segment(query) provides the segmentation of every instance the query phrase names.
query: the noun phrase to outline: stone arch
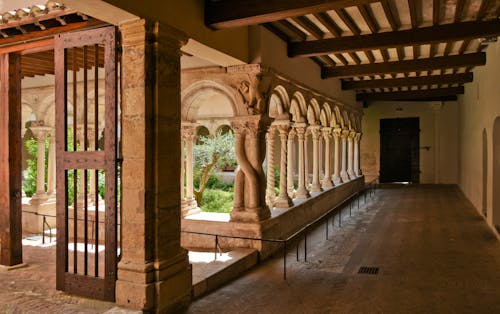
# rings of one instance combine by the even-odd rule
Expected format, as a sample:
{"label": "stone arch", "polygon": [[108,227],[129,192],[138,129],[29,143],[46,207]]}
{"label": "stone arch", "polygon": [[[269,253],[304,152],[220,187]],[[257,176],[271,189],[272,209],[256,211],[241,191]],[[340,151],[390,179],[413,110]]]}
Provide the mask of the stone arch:
{"label": "stone arch", "polygon": [[[200,109],[204,103],[211,101],[218,101],[220,106],[219,110],[213,111],[220,115],[223,110],[225,117],[245,115],[246,111],[243,104],[239,103],[236,99],[235,94],[227,87],[214,81],[206,80],[202,80],[192,84],[182,91],[181,96],[181,101],[182,105],[181,116],[183,121],[195,122],[198,117]],[[226,111],[231,111],[230,113]]]}
{"label": "stone arch", "polygon": [[339,108],[336,104],[334,107],[334,114],[338,123],[337,122],[337,126],[341,126],[339,127],[344,128],[344,121]]}
{"label": "stone arch", "polygon": [[487,145],[488,147],[487,134],[486,129],[483,129],[482,136],[482,212],[485,217],[487,216],[487,206],[488,176],[488,150]]}
{"label": "stone arch", "polygon": [[297,104],[301,118],[305,118],[307,114],[307,105],[306,101],[304,97],[301,92],[300,94],[298,91],[293,94],[292,103],[295,101]]}
{"label": "stone arch", "polygon": [[196,144],[200,144],[202,143],[200,139],[201,136],[205,136],[206,137],[211,135],[209,130],[206,126],[202,125],[200,125],[196,127],[196,134],[195,132],[196,140]]}
{"label": "stone arch", "polygon": [[352,129],[352,125],[348,114],[346,110],[342,111],[342,114],[344,122],[344,127],[348,128],[350,130]]}
{"label": "stone arch", "polygon": [[321,110],[320,119],[321,125],[327,127],[331,125],[332,115],[332,111],[330,106],[328,103],[324,103],[322,108]]}
{"label": "stone arch", "polygon": [[500,193],[497,192],[500,191],[500,116],[497,116],[494,122],[493,129],[493,137],[492,135],[493,143],[493,178],[492,192],[493,200],[493,211],[492,220],[493,224],[498,230],[500,227]]}
{"label": "stone arch", "polygon": [[287,112],[290,108],[290,101],[288,93],[284,87],[278,84],[274,89],[270,97],[269,102],[269,116],[273,118],[277,118]]}
{"label": "stone arch", "polygon": [[319,105],[316,99],[312,98],[310,102],[310,104],[307,109],[307,119],[309,124],[312,125],[316,125],[319,123],[321,110]]}
{"label": "stone arch", "polygon": [[231,127],[227,124],[223,124],[219,126],[218,126],[215,132],[215,136],[216,135],[220,132],[221,134],[225,134],[229,132],[234,133],[234,132]]}

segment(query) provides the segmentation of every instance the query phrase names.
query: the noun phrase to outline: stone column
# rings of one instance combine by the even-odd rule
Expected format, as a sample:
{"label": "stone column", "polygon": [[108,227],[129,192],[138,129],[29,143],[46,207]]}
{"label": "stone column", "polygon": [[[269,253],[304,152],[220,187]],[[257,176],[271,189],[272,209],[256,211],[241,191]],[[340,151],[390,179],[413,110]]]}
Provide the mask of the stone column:
{"label": "stone column", "polygon": [[349,130],[343,129],[341,135],[342,142],[341,157],[341,167],[340,176],[343,182],[347,182],[350,180],[347,171],[347,139],[349,134]]}
{"label": "stone column", "polygon": [[304,143],[304,149],[303,147],[304,153],[304,162],[305,182],[305,187],[308,191],[310,188],[310,180],[309,153],[309,143],[308,139],[311,133],[310,129],[306,127]]}
{"label": "stone column", "polygon": [[334,128],[333,130],[334,146],[334,165],[333,182],[336,186],[337,185],[341,184],[340,171],[341,158],[340,151],[341,129],[339,128]]}
{"label": "stone column", "polygon": [[319,168],[318,173],[319,171],[319,177],[320,185],[324,174],[324,159],[323,161],[324,153],[324,146],[322,133],[322,129],[321,127],[320,131],[318,143],[318,148],[319,154],[318,152],[319,163],[318,161]]}
{"label": "stone column", "polygon": [[295,128],[291,128],[289,132],[287,143],[287,170],[286,174],[287,184],[287,193],[290,199],[294,197],[294,175],[293,156],[294,144],[294,140],[296,133],[296,132]]}
{"label": "stone column", "polygon": [[[290,125],[289,121],[286,121],[278,125],[278,129],[280,137],[281,154],[280,155],[280,181],[279,194],[274,203],[274,206],[280,208],[287,208],[293,206],[293,202],[291,198],[288,193],[287,184],[288,186],[289,170],[292,174],[292,188],[293,186],[293,167],[289,166],[293,166],[291,161],[289,161],[291,155],[288,149],[288,135],[290,131]],[[293,193],[293,187],[292,190]]]}
{"label": "stone column", "polygon": [[37,140],[38,145],[37,154],[37,171],[36,192],[31,199],[30,203],[34,205],[42,203],[47,200],[47,195],[45,191],[45,140],[51,129],[52,128],[44,126],[44,121],[37,121],[32,123],[32,125],[30,128],[34,135]]}
{"label": "stone column", "polygon": [[324,161],[325,165],[324,170],[324,176],[322,182],[323,187],[329,187],[333,186],[332,180],[331,178],[330,157],[330,146],[331,146],[330,142],[332,131],[333,130],[329,127],[323,127],[322,130],[322,134],[325,142],[324,147]]}
{"label": "stone column", "polygon": [[348,168],[347,170],[349,178],[352,180],[356,178],[354,171],[353,162],[354,164],[354,154],[353,150],[354,146],[354,138],[356,134],[356,132],[352,131],[349,132],[348,141]]}
{"label": "stone column", "polygon": [[[188,40],[182,34],[162,24],[156,23],[147,23],[148,34],[146,34],[145,20],[138,20],[120,25],[122,48],[122,73],[121,77],[122,111],[122,152],[123,156],[122,177],[122,225],[123,231],[121,247],[122,257],[118,265],[118,274],[116,284],[116,301],[118,305],[150,313],[180,312],[190,302],[192,285],[191,269],[186,250],[180,246],[180,163],[181,111],[180,88],[180,47]],[[168,139],[170,146],[164,143]]]}
{"label": "stone column", "polygon": [[185,142],[186,155],[185,164],[186,185],[185,196],[185,201],[182,209],[183,217],[194,214],[200,212],[198,205],[194,196],[194,167],[193,152],[194,144],[196,133],[196,124],[192,123],[182,123],[182,136]]}
{"label": "stone column", "polygon": [[265,134],[271,122],[265,115],[253,115],[236,117],[231,119],[231,125],[235,134],[235,152],[239,167],[235,178],[234,195],[234,206],[231,212],[231,221],[254,222],[258,222],[269,218],[271,213],[265,201],[266,179],[262,166],[265,156]]}
{"label": "stone column", "polygon": [[47,189],[47,193],[50,198],[55,201],[56,187],[56,151],[55,147],[56,141],[55,127],[50,132],[49,144],[48,163],[48,172]]}
{"label": "stone column", "polygon": [[271,125],[266,135],[267,151],[267,177],[266,200],[266,204],[272,208],[274,201],[276,197],[274,188],[275,186],[275,179],[274,175],[275,167],[274,163],[275,155],[274,151],[275,149],[275,138],[276,126]]}
{"label": "stone column", "polygon": [[301,199],[310,197],[309,191],[305,188],[305,164],[304,160],[305,152],[304,153],[306,126],[308,126],[304,123],[296,123],[295,128],[297,132],[298,138],[298,169],[299,173],[298,186],[295,197]]}
{"label": "stone column", "polygon": [[311,126],[310,128],[312,136],[313,142],[313,178],[310,191],[313,192],[321,192],[322,190],[320,183],[319,176],[319,163],[320,159],[319,144],[321,132],[321,130],[319,126]]}
{"label": "stone column", "polygon": [[360,141],[362,133],[356,133],[356,135],[354,139],[354,172],[357,177],[362,176],[362,174],[360,166]]}

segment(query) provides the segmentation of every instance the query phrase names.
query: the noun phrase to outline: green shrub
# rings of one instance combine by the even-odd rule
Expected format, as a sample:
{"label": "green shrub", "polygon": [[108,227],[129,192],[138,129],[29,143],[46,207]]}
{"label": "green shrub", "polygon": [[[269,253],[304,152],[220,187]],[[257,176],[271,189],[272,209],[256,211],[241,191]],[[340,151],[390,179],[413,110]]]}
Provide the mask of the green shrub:
{"label": "green shrub", "polygon": [[209,189],[207,188],[204,192],[203,198],[201,204],[199,205],[202,211],[208,212],[229,213],[233,206],[233,193],[226,191]]}

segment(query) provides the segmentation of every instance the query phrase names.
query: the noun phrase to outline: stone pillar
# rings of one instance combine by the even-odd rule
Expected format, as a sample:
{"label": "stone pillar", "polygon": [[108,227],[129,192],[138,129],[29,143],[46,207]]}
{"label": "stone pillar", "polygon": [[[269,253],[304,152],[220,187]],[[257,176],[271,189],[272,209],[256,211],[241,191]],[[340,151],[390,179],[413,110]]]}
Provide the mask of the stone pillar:
{"label": "stone pillar", "polygon": [[194,214],[200,212],[198,205],[194,196],[194,168],[193,151],[196,134],[196,124],[192,123],[182,123],[182,138],[184,139],[185,143],[186,154],[185,163],[186,187],[185,192],[185,202],[181,205],[183,205],[182,210],[183,217]]}
{"label": "stone pillar", "polygon": [[55,127],[50,132],[49,144],[48,163],[48,170],[47,189],[47,193],[50,198],[55,201],[56,187],[56,151],[55,147],[56,141]]}
{"label": "stone pillar", "polygon": [[322,134],[325,142],[324,145],[324,164],[325,162],[324,170],[324,176],[322,182],[323,187],[329,187],[333,186],[332,179],[331,180],[330,155],[330,146],[331,146],[330,142],[332,131],[333,130],[329,127],[323,127],[322,130]]}
{"label": "stone pillar", "polygon": [[235,134],[235,152],[239,167],[235,177],[234,194],[234,206],[231,212],[231,221],[258,222],[269,218],[272,215],[265,201],[266,179],[262,166],[265,156],[265,134],[270,124],[270,119],[265,116],[257,114],[257,115],[242,116],[236,117],[231,119],[231,125]]}
{"label": "stone pillar", "polygon": [[287,182],[287,193],[290,198],[294,198],[294,174],[293,157],[294,143],[294,139],[296,134],[296,130],[292,127],[289,132],[287,143],[287,170],[286,174]]}
{"label": "stone pillar", "polygon": [[285,121],[278,125],[278,129],[280,137],[281,154],[280,155],[280,181],[279,194],[274,203],[274,206],[280,208],[287,208],[293,206],[293,202],[290,196],[289,196],[287,187],[288,183],[288,179],[290,176],[289,170],[292,174],[292,193],[293,191],[293,166],[291,161],[289,161],[291,155],[288,149],[288,135],[290,131],[290,121]]}
{"label": "stone pillar", "polygon": [[352,131],[349,132],[348,141],[348,170],[347,168],[348,175],[351,180],[355,179],[357,177],[354,172],[354,166],[353,168],[354,160],[354,150],[353,152],[354,144],[354,138],[356,134],[356,132]]}
{"label": "stone pillar", "polygon": [[[122,177],[122,225],[123,231],[121,247],[122,257],[118,265],[118,277],[116,283],[116,301],[118,305],[150,313],[180,312],[190,302],[192,283],[191,269],[186,250],[180,246],[180,222],[181,218],[180,203],[180,132],[181,128],[180,73],[180,48],[188,39],[180,33],[160,23],[148,24],[148,35],[144,20],[138,20],[120,25],[122,48],[122,73],[121,77],[122,111],[122,152],[123,156]],[[165,145],[166,138],[171,145]]]}
{"label": "stone pillar", "polygon": [[305,143],[306,123],[296,123],[295,128],[297,132],[298,138],[298,169],[299,173],[298,186],[296,193],[296,198],[302,199],[311,197],[308,191],[305,186],[305,153],[304,149]]}
{"label": "stone pillar", "polygon": [[30,128],[34,135],[37,140],[38,145],[37,154],[37,171],[36,192],[33,196],[30,202],[32,205],[36,205],[42,203],[48,199],[45,189],[45,140],[51,129],[52,128],[44,126],[44,121],[38,121],[34,122]]}
{"label": "stone pillar", "polygon": [[321,130],[319,126],[311,126],[310,128],[312,136],[313,142],[313,178],[310,191],[313,192],[321,192],[322,190],[320,183],[319,176],[320,176],[319,169],[320,156],[319,147],[319,143],[321,134]]}
{"label": "stone pillar", "polygon": [[362,174],[360,166],[360,141],[362,133],[356,133],[356,135],[354,138],[354,172],[357,177],[362,176]]}
{"label": "stone pillar", "polygon": [[267,151],[267,177],[266,200],[266,204],[271,207],[272,207],[276,197],[274,188],[275,186],[275,179],[274,175],[275,167],[274,163],[275,161],[275,138],[276,126],[271,125],[266,135]]}
{"label": "stone pillar", "polygon": [[347,182],[350,180],[347,171],[347,140],[349,133],[349,131],[344,129],[341,134],[342,143],[341,154],[341,167],[340,176],[343,182]]}
{"label": "stone pillar", "polygon": [[341,129],[339,128],[334,128],[333,130],[334,146],[334,165],[333,182],[336,186],[337,185],[341,184],[340,172],[341,158],[340,151]]}
{"label": "stone pillar", "polygon": [[322,129],[321,127],[320,131],[318,143],[318,152],[319,150],[318,157],[319,159],[318,164],[319,170],[318,168],[319,175],[319,179],[321,185],[322,178],[324,177],[324,159],[323,161],[324,153],[324,146],[322,133]]}

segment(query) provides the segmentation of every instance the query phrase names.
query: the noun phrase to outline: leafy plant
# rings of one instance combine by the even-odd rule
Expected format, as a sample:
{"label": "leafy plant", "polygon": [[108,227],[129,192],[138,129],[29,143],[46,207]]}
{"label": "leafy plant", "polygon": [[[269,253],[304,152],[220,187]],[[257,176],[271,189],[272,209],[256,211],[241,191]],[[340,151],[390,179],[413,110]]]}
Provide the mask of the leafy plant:
{"label": "leafy plant", "polygon": [[198,204],[202,204],[203,194],[208,184],[215,169],[222,169],[226,167],[233,167],[237,165],[234,149],[234,134],[231,132],[224,133],[219,132],[215,137],[201,136],[199,140],[199,144],[195,145],[193,149],[194,165],[194,170],[195,184],[198,188],[193,193]]}
{"label": "leafy plant", "polygon": [[201,204],[200,202],[200,207],[202,211],[209,212],[228,213],[231,211],[233,204],[233,193],[221,190],[206,189]]}

